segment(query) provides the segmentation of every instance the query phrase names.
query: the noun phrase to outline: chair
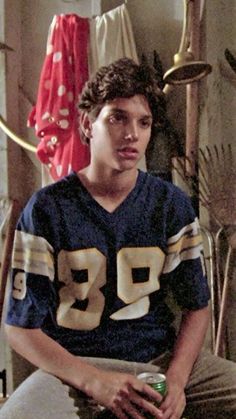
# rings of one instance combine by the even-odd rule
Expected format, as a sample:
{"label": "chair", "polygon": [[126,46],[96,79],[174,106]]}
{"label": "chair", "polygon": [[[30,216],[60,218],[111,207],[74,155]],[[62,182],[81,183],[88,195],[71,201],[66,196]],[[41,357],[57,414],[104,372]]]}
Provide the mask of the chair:
{"label": "chair", "polygon": [[[0,245],[1,243],[0,252],[0,325],[1,327],[4,308],[4,302],[5,298],[8,275],[11,261],[12,250],[13,246],[14,234],[15,227],[21,208],[19,203],[15,200],[11,200],[5,197],[0,197]],[[0,373],[0,379],[2,382],[2,399],[0,399],[1,404],[5,399],[7,395],[7,373],[5,367]]]}
{"label": "chair", "polygon": [[216,288],[217,284],[215,278],[215,249],[214,238],[211,232],[205,227],[201,225],[201,231],[203,242],[203,250],[204,254],[203,259],[203,263],[208,281],[211,297],[210,304],[211,314],[210,323],[205,340],[204,346],[210,349],[213,354],[215,352],[216,338],[216,308],[218,302],[216,296],[217,296],[217,292]]}
{"label": "chair", "polygon": [[[16,199],[11,201],[4,197],[0,197],[1,211],[2,213],[8,206],[6,215],[0,218],[3,218],[0,231],[1,233],[3,243],[2,250],[0,270],[0,324],[2,319],[4,300],[7,281],[11,260],[12,251],[13,247],[14,233],[15,227],[21,208],[19,203]],[[4,230],[6,228],[5,238],[4,236]]]}

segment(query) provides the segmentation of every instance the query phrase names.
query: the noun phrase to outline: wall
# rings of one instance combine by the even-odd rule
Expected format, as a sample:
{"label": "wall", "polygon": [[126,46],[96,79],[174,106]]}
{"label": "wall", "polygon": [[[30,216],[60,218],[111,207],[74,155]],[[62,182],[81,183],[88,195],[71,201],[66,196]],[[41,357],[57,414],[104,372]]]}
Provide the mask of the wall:
{"label": "wall", "polygon": [[[0,112],[3,117],[10,120],[13,129],[17,129],[19,120],[18,95],[18,79],[20,63],[20,35],[19,31],[20,9],[20,3],[16,3],[14,0],[10,0],[6,2],[1,1],[0,6],[1,32],[1,40],[15,50],[0,54]],[[19,198],[21,194],[16,180],[20,178],[22,173],[22,166],[21,161],[22,151],[6,138],[2,131],[0,134],[0,159],[1,169],[0,194],[9,197]],[[0,370],[7,367],[8,379],[11,373],[11,362],[8,347],[3,346],[3,332],[1,329],[0,334]],[[14,26],[14,31],[11,30]]]}
{"label": "wall", "polygon": [[[7,141],[6,137],[3,132],[0,132],[0,162],[1,170],[2,182],[0,182],[0,196],[7,196],[8,192],[8,174],[7,170],[8,166],[7,161]],[[0,67],[1,71],[0,76],[0,109],[2,116],[5,116],[6,102],[6,85],[5,81],[6,75],[6,71],[5,67],[6,63],[6,56],[4,53],[0,53]],[[0,40],[4,39],[5,26],[4,13],[4,6],[3,2],[0,2]]]}
{"label": "wall", "polygon": [[[1,40],[6,40],[6,44],[12,48],[14,48],[14,51],[9,51],[0,54],[0,63],[1,67],[0,80],[0,113],[5,119],[10,113],[12,121],[12,125],[16,126],[18,122],[18,114],[17,91],[16,87],[18,74],[19,61],[19,44],[17,40],[20,38],[17,32],[19,27],[18,23],[17,12],[19,9],[16,3],[16,12],[12,17],[12,23],[16,28],[15,37],[11,36],[9,28],[9,12],[12,5],[12,0],[7,3],[3,2],[2,1],[0,6],[1,30],[0,28],[1,36]],[[1,131],[1,146],[0,159],[2,171],[1,175],[3,180],[0,187],[1,194],[6,195],[14,193],[14,185],[11,186],[11,181],[10,179],[13,174],[14,177],[14,168],[12,168],[12,175],[8,159],[11,154],[12,159],[16,159],[20,156],[8,142],[6,137]],[[11,84],[12,88],[10,90],[9,88]]]}
{"label": "wall", "polygon": [[[236,75],[230,67],[224,56],[226,47],[233,53],[236,59],[236,29],[235,25],[236,11],[236,4],[235,0],[207,0],[205,11],[203,18],[205,30],[203,42],[204,47],[203,50],[206,57],[213,67],[212,74],[201,84],[200,103],[199,138],[201,150],[206,150],[205,146],[215,144],[219,150],[220,162],[223,162],[223,155],[221,151],[221,144],[225,147],[230,143],[232,146],[234,162],[236,158],[236,144],[235,140],[236,124],[235,112],[236,106]],[[232,360],[236,361],[236,321],[235,317],[236,299],[236,289],[235,280],[236,276],[235,263],[235,253],[232,254],[231,261],[227,323],[228,347],[229,351],[228,355]],[[215,164],[215,176],[213,182],[217,183],[217,178],[222,185],[222,189],[225,190],[229,181],[229,177],[226,177],[224,184],[223,180],[226,169],[232,172],[235,166],[232,162],[228,161],[225,170],[221,171],[219,163]],[[233,201],[236,197],[236,172],[234,175],[234,186],[228,195],[230,199],[234,216],[236,221],[236,212],[235,205],[232,205]],[[201,208],[201,219],[207,222],[208,216],[205,209]],[[211,228],[215,233],[219,227],[210,221]],[[219,189],[215,197],[222,200]],[[224,263],[220,263],[221,269]],[[229,213],[229,206],[227,203],[228,211]]]}
{"label": "wall", "polygon": [[233,142],[236,123],[234,112],[236,101],[235,91],[236,87],[236,75],[230,67],[224,56],[224,50],[228,47],[235,56],[236,46],[236,29],[234,24],[236,13],[236,2],[233,0],[219,0],[217,1],[210,1],[206,3],[206,8],[204,17],[205,27],[204,52],[208,60],[213,65],[213,72],[207,79],[201,90],[201,103],[200,124],[199,128],[201,143],[202,145],[210,143],[219,144],[222,142],[226,143]]}

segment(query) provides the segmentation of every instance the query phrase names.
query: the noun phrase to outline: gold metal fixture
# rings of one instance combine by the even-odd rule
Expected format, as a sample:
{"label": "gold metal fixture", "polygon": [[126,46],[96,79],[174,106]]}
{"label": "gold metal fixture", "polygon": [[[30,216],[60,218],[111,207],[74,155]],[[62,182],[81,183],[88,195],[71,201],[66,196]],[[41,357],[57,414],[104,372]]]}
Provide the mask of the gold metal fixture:
{"label": "gold metal fixture", "polygon": [[37,148],[33,145],[28,142],[24,139],[20,137],[11,130],[8,126],[6,122],[2,117],[0,114],[0,127],[5,133],[8,136],[14,141],[25,149],[32,152],[36,152]]}
{"label": "gold metal fixture", "polygon": [[174,65],[165,73],[163,78],[165,83],[177,85],[182,84],[186,84],[191,83],[200,79],[204,77],[209,74],[212,70],[211,65],[203,61],[195,60],[193,53],[189,50],[190,44],[190,4],[193,3],[193,0],[184,0],[184,16],[182,33],[180,45],[179,50],[174,56]]}

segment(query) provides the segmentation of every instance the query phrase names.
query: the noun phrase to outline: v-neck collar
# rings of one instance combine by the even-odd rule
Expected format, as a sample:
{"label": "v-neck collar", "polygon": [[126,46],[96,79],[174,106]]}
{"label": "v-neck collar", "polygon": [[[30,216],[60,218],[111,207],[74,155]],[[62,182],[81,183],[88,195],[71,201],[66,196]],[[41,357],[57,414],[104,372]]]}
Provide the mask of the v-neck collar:
{"label": "v-neck collar", "polygon": [[120,204],[111,212],[107,210],[95,199],[83,184],[78,176],[76,172],[72,172],[72,175],[74,175],[75,180],[77,184],[82,192],[83,199],[88,207],[91,208],[96,208],[96,212],[98,211],[99,213],[107,218],[113,218],[123,210],[130,202],[136,195],[142,183],[143,183],[144,178],[143,175],[145,174],[138,169],[138,173],[136,181],[134,186],[132,189]]}

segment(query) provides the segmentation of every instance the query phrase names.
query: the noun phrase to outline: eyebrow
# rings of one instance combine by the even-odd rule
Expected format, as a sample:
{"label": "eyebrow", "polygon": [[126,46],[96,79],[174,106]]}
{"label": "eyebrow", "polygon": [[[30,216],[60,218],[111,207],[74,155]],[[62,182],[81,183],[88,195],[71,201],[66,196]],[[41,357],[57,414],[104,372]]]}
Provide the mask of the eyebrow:
{"label": "eyebrow", "polygon": [[[129,112],[123,109],[117,107],[113,107],[109,109],[108,114],[114,112],[124,114],[128,114]],[[142,118],[151,119],[153,119],[153,117],[151,113],[146,113],[148,114],[144,114],[140,117]]]}

